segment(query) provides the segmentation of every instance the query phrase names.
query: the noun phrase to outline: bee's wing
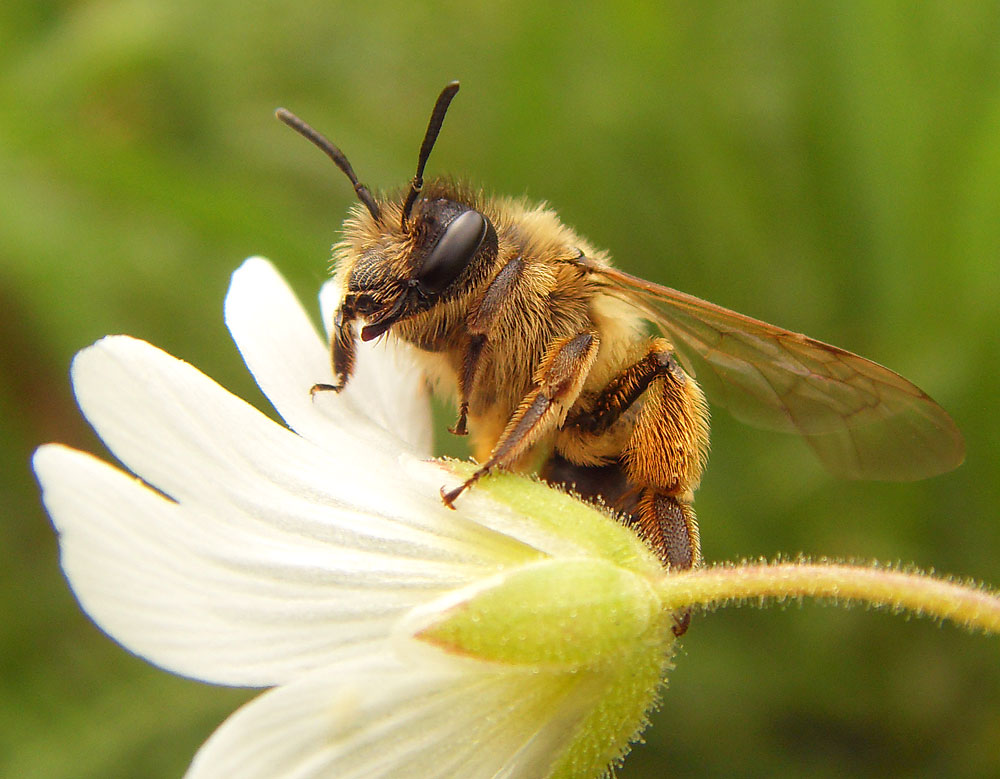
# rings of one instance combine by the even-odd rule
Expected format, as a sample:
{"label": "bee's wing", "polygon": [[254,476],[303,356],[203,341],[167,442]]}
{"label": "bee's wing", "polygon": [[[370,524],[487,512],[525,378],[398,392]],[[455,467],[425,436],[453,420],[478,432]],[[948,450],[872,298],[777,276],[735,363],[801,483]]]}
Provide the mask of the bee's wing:
{"label": "bee's wing", "polygon": [[582,263],[601,278],[609,293],[627,298],[670,338],[713,402],[728,408],[735,417],[754,426],[801,434],[828,470],[842,477],[887,480],[916,480],[952,470],[964,460],[964,439],[948,414],[919,388],[893,371],[847,351],[734,312],[695,297],[583,259]]}

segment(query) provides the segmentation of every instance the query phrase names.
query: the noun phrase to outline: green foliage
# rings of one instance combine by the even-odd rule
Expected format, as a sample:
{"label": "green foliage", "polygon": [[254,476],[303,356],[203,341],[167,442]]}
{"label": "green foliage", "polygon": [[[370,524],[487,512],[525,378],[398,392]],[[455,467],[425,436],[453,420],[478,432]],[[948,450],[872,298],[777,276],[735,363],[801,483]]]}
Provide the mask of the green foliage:
{"label": "green foliage", "polygon": [[[839,483],[827,477],[794,441],[741,427],[719,410],[714,417],[713,455],[697,502],[708,561],[788,553],[901,561],[1000,583],[998,370],[1000,345],[1000,8],[994,3],[541,3],[261,3],[107,0],[78,3],[13,0],[0,9],[0,370],[2,509],[0,587],[0,773],[28,777],[177,776],[199,743],[234,704],[235,694],[167,677],[113,646],[78,610],[58,570],[55,539],[40,509],[26,463],[33,447],[51,439],[101,451],[73,405],[66,373],[72,353],[107,333],[130,332],[183,357],[251,401],[263,404],[221,325],[221,306],[229,275],[249,253],[269,255],[308,301],[325,275],[329,247],[353,195],[346,181],[318,152],[272,119],[273,108],[285,104],[336,140],[371,187],[395,187],[410,177],[431,103],[447,79],[463,81],[427,171],[455,173],[504,193],[543,198],[627,270],[865,354],[908,375],[950,410],[967,436],[968,462],[955,473],[916,484]],[[808,606],[787,611],[721,611],[693,622],[653,726],[619,775],[1000,775],[997,722],[1000,679],[997,641],[872,613]]]}

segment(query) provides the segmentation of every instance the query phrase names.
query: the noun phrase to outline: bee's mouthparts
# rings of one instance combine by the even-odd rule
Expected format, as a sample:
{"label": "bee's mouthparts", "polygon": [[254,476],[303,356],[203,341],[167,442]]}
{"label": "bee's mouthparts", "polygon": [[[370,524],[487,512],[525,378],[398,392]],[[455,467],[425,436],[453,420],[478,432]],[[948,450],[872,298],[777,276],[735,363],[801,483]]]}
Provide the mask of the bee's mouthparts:
{"label": "bee's mouthparts", "polygon": [[389,330],[391,326],[401,319],[405,312],[406,295],[400,295],[391,307],[382,310],[373,315],[362,329],[360,335],[361,340],[366,342],[379,337]]}

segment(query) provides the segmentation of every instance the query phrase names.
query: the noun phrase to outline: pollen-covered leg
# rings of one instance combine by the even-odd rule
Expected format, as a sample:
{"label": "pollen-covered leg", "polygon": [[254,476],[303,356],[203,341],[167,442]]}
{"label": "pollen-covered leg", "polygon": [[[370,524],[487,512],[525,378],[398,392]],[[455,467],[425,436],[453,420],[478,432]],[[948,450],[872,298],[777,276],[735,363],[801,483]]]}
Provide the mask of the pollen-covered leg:
{"label": "pollen-covered leg", "polygon": [[709,431],[707,405],[700,387],[678,364],[666,338],[651,339],[646,355],[616,375],[588,406],[586,411],[576,412],[567,419],[563,429],[565,434],[559,442],[560,452],[574,462],[583,462],[577,455],[577,450],[595,449],[594,441],[608,435],[629,409],[641,400],[628,441],[622,448],[629,480],[638,487],[658,487],[673,495],[693,491],[698,485],[707,456]]}
{"label": "pollen-covered leg", "polygon": [[[586,498],[601,497],[607,505],[626,513],[628,522],[639,529],[663,562],[673,568],[689,568],[701,562],[697,525],[691,504],[708,452],[708,411],[701,389],[676,362],[667,339],[653,338],[645,355],[614,377],[585,410],[568,418],[557,444],[560,459],[553,459],[543,479],[569,485]],[[635,404],[640,403],[620,462],[629,490],[616,489],[606,495],[601,479],[612,464],[588,468],[581,464],[583,455],[597,448],[596,442],[615,433],[614,428]]]}
{"label": "pollen-covered leg", "polygon": [[441,491],[444,502],[450,506],[459,494],[489,472],[511,466],[543,436],[555,430],[564,420],[569,409],[576,400],[596,356],[599,342],[596,334],[588,332],[555,341],[549,348],[535,376],[535,386],[521,402],[515,411],[486,462],[464,484],[449,492]]}
{"label": "pollen-covered leg", "polygon": [[[672,569],[687,569],[701,565],[699,529],[692,504],[693,494],[699,483],[708,452],[708,411],[701,389],[672,359],[669,368],[650,384],[625,454],[626,470],[632,482],[641,488],[635,519],[641,533],[663,562]],[[679,635],[686,631],[690,616],[688,610],[675,615],[674,634]]]}
{"label": "pollen-covered leg", "polygon": [[[649,488],[676,499],[683,504],[690,504],[701,477],[707,457],[709,435],[707,406],[701,389],[672,358],[667,363],[668,369],[661,373],[650,383],[624,455],[628,475],[633,484],[641,488]],[[691,560],[698,560],[695,552]]]}

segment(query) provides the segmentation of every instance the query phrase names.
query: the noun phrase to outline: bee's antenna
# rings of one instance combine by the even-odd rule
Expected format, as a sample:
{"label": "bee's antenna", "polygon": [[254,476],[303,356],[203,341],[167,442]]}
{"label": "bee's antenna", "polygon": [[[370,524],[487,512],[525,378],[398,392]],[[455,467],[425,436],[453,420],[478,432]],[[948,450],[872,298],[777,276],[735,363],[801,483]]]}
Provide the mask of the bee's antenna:
{"label": "bee's antenna", "polygon": [[405,228],[413,206],[422,188],[424,168],[437,138],[450,103],[459,89],[459,81],[453,81],[445,86],[437,99],[436,103],[431,115],[427,130],[420,149],[416,174],[411,181],[410,188],[403,207],[402,216],[402,227]]}
{"label": "bee's antenna", "polygon": [[380,211],[376,201],[366,186],[359,181],[351,165],[344,154],[325,137],[295,115],[284,108],[278,108],[275,112],[276,117],[285,124],[306,138],[328,155],[337,166],[350,180],[358,197],[376,221],[380,219]]}

